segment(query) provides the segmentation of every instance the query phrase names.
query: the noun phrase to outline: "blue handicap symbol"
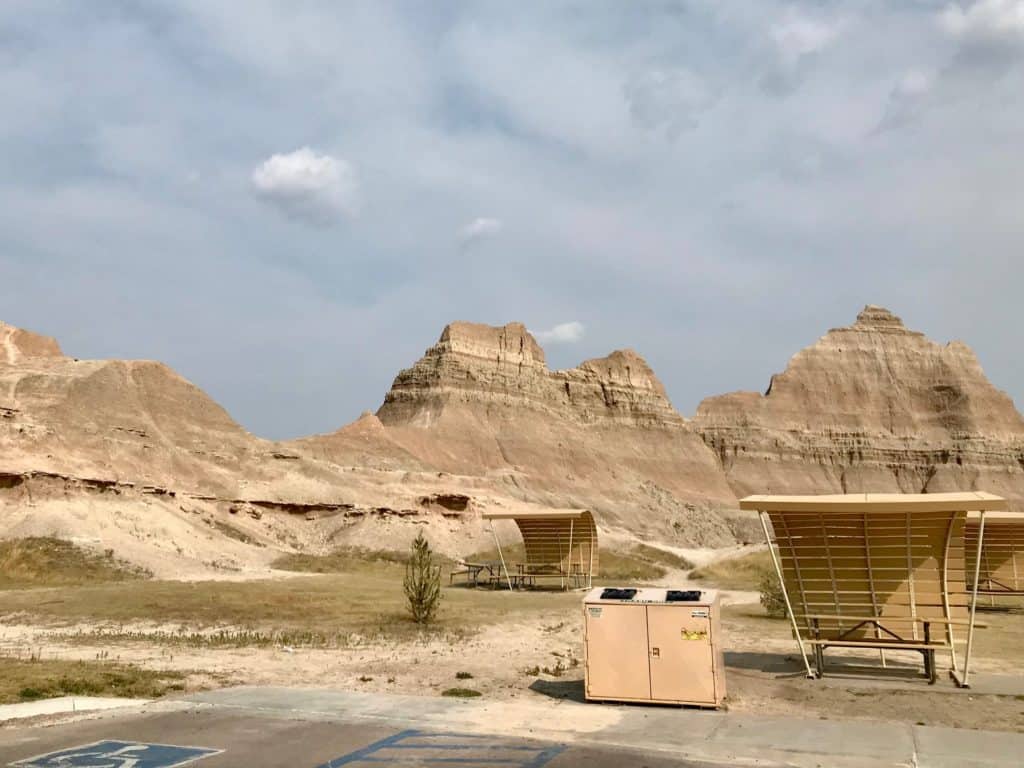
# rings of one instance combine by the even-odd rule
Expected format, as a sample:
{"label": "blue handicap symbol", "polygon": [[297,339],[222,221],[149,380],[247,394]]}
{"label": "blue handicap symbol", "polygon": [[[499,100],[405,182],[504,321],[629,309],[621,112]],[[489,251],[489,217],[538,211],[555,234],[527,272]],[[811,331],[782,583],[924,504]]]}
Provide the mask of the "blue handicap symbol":
{"label": "blue handicap symbol", "polygon": [[223,750],[195,747],[190,747],[112,740],[105,740],[21,760],[9,765],[21,768],[174,768],[219,753]]}

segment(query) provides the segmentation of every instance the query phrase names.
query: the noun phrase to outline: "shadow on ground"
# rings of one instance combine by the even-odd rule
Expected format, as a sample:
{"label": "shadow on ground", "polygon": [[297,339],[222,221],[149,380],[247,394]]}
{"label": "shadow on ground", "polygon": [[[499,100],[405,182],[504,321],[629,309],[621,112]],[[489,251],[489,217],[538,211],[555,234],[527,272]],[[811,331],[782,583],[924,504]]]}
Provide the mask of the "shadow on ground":
{"label": "shadow on ground", "polygon": [[578,702],[585,702],[584,680],[547,680],[538,678],[528,688],[533,691],[557,699],[566,699]]}
{"label": "shadow on ground", "polygon": [[[901,659],[888,658],[884,667],[879,663],[873,664],[869,660],[837,656],[831,656],[827,661],[825,672],[826,678],[843,679],[862,678],[870,680],[883,681],[919,682],[927,684],[927,680],[923,676],[921,664],[908,662]],[[806,670],[799,656],[757,652],[724,652],[726,667],[731,668],[756,671],[782,679],[787,678],[806,678]]]}

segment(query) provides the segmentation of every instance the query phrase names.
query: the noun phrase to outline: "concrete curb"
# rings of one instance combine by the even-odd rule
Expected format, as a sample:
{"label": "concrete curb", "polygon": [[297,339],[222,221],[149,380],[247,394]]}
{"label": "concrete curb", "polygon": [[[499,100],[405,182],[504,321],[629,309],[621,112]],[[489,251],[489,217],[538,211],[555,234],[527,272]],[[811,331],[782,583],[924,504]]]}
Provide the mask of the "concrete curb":
{"label": "concrete curb", "polygon": [[0,705],[0,723],[46,715],[86,712],[136,706],[147,704],[151,700],[126,698],[66,696],[14,704]]}
{"label": "concrete curb", "polygon": [[487,734],[506,733],[539,740],[657,752],[717,764],[804,768],[870,766],[929,768],[1006,768],[1019,765],[1019,756],[1024,753],[1024,734],[930,727],[862,720],[826,720],[760,716],[659,707],[587,705],[575,702],[501,702],[457,701],[431,697],[347,692],[316,689],[257,688],[243,687],[207,692],[174,702],[251,711],[254,716],[317,720],[369,720],[396,726]]}

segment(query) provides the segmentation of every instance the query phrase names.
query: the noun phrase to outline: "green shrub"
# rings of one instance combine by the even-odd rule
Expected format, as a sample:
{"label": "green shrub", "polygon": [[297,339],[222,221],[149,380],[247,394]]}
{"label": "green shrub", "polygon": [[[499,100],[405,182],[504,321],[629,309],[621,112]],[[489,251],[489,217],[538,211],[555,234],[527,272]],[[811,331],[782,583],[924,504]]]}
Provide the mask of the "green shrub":
{"label": "green shrub", "polygon": [[760,602],[769,616],[775,618],[787,618],[787,613],[784,594],[776,573],[766,573],[761,578],[759,587],[760,591]]}

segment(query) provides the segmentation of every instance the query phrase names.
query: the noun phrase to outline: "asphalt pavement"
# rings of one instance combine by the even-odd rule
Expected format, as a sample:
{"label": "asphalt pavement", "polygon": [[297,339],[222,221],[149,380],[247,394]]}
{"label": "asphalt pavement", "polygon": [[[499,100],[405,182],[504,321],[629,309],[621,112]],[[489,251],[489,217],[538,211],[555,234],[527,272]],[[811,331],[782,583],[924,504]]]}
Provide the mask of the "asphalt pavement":
{"label": "asphalt pavement", "polygon": [[212,691],[174,700],[103,712],[89,718],[53,723],[24,723],[0,727],[0,765],[27,768],[168,768],[187,765],[201,768],[307,768],[415,766],[460,766],[464,768],[643,768],[717,766],[826,768],[909,766],[916,768],[1002,768],[1022,765],[1024,734],[917,726],[898,723],[769,717],[668,707],[588,704],[566,700],[462,701],[430,696],[406,696],[311,689],[243,687]]}

